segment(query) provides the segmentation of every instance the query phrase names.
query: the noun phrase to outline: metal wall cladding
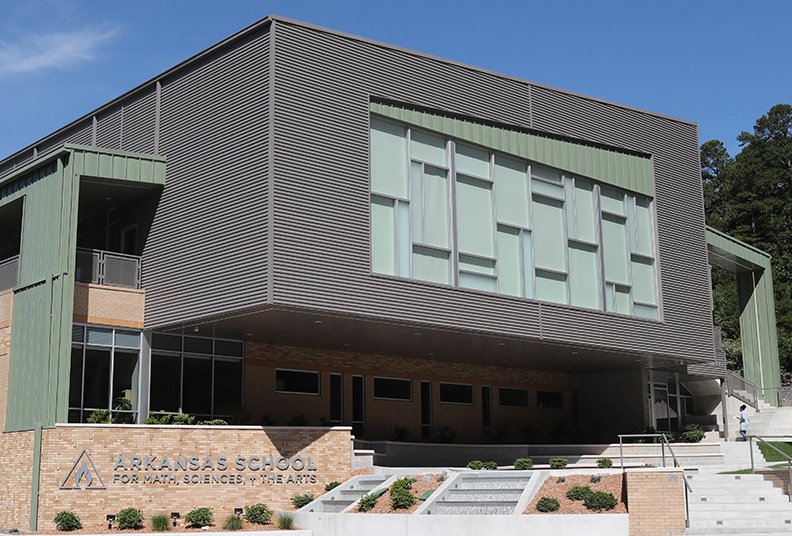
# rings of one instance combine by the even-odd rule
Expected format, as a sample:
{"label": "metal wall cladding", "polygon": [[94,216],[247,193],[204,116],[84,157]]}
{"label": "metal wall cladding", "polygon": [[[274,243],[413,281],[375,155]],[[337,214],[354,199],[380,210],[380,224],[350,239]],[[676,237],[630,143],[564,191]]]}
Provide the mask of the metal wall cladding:
{"label": "metal wall cladding", "polygon": [[[280,21],[275,24],[275,90],[273,299],[276,304],[311,307],[338,313],[367,315],[402,322],[415,322],[610,348],[616,351],[647,352],[683,358],[714,360],[701,183],[699,173],[697,131],[693,125],[536,86],[503,77],[318,30]],[[657,322],[371,275],[369,243],[369,103],[371,96],[518,125],[654,154],[664,322]]]}

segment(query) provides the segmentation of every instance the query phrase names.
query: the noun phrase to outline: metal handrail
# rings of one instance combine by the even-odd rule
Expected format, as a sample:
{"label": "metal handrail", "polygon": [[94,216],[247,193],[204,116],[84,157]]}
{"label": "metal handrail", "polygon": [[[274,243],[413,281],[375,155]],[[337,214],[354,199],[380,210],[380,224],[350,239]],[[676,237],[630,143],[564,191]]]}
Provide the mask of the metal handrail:
{"label": "metal handrail", "polygon": [[90,255],[95,259],[97,269],[97,273],[91,275],[94,277],[91,280],[79,279],[84,282],[91,282],[99,284],[106,284],[105,278],[106,276],[106,263],[107,259],[124,259],[136,262],[134,280],[128,285],[122,285],[139,289],[141,282],[141,256],[126,254],[110,251],[85,248],[77,248],[77,252]]}
{"label": "metal handrail", "polygon": [[0,260],[0,269],[15,265],[15,276],[14,280],[10,286],[3,285],[0,282],[0,291],[8,290],[8,289],[13,288],[18,284],[19,270],[19,266],[18,266],[20,257],[18,253],[17,255],[4,259]]}
{"label": "metal handrail", "polygon": [[751,465],[751,472],[755,474],[755,466],[753,450],[753,441],[756,440],[764,444],[787,460],[787,468],[789,480],[788,495],[789,501],[792,502],[792,457],[791,457],[764,439],[783,438],[787,439],[791,436],[766,436],[762,437],[749,435],[748,437]]}
{"label": "metal handrail", "polygon": [[[757,386],[742,376],[732,371],[727,371],[727,377],[726,386],[728,395],[735,397],[754,408],[757,413],[760,412],[758,390]],[[734,389],[732,385],[733,382],[740,382],[744,388],[743,391],[752,396],[742,396],[736,392],[740,389]]]}
{"label": "metal handrail", "polygon": [[[682,468],[671,447],[666,435],[663,433],[656,433],[652,434],[623,434],[619,435],[620,460],[620,466],[624,471],[623,442],[623,438],[646,438],[648,437],[661,439],[661,450],[663,467],[666,467],[665,447],[667,447],[672,458],[674,467]],[[683,472],[683,480],[685,487],[685,500],[686,522],[686,526],[689,527],[689,494],[693,492],[692,488]]]}

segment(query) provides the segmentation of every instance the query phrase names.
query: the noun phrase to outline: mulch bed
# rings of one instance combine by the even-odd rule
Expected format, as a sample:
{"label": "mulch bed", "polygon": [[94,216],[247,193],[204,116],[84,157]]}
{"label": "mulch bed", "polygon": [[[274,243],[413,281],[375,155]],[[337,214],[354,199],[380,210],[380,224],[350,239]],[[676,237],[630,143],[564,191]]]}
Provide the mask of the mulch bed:
{"label": "mulch bed", "polygon": [[[557,483],[558,477],[554,476],[547,478],[534,497],[524,514],[594,514],[601,513],[622,514],[627,513],[622,483],[622,474],[601,475],[601,481],[595,484],[590,481],[591,475],[566,475],[564,483]],[[575,486],[588,486],[593,491],[611,493],[618,499],[615,509],[598,511],[586,509],[582,500],[574,501],[566,497],[566,491]],[[552,512],[539,512],[536,508],[536,504],[543,496],[557,499],[560,506],[559,510]]]}
{"label": "mulch bed", "polygon": [[[396,514],[408,514],[414,512],[424,501],[417,500],[410,508],[396,510],[391,507],[390,491],[388,491],[380,497],[379,497],[376,504],[373,509],[369,511],[370,513],[385,514],[395,513]],[[412,484],[411,491],[416,498],[420,496],[427,491],[431,490],[435,490],[441,486],[443,482],[438,480],[439,474],[430,474],[424,475],[412,476],[417,480]]]}

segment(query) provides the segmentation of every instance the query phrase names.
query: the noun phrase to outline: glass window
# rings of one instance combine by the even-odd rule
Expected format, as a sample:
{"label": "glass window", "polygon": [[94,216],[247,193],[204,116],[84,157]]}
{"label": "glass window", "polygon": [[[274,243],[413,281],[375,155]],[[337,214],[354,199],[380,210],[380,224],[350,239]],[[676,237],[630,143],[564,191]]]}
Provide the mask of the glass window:
{"label": "glass window", "polygon": [[111,349],[86,348],[85,353],[84,378],[83,388],[84,386],[83,403],[85,408],[96,409],[109,409],[110,370],[111,358]]}
{"label": "glass window", "polygon": [[182,348],[182,337],[179,335],[173,335],[158,333],[153,333],[151,339],[151,345],[153,349],[175,351],[179,352]]}
{"label": "glass window", "polygon": [[413,251],[413,276],[417,279],[444,284],[450,284],[450,262],[448,252],[440,251],[418,246],[414,246]]}
{"label": "glass window", "polygon": [[124,331],[116,330],[115,335],[115,345],[128,348],[134,348],[136,349],[140,347],[140,332],[128,331]]}
{"label": "glass window", "polygon": [[476,177],[490,179],[490,152],[460,143],[456,143],[456,156],[455,161],[457,173],[467,174]]}
{"label": "glass window", "polygon": [[499,390],[499,405],[505,407],[516,407],[525,408],[529,407],[529,390],[516,388],[503,388],[502,386]]}
{"label": "glass window", "polygon": [[538,270],[537,269],[535,282],[536,286],[536,299],[544,301],[565,304],[568,302],[567,297],[566,275]]}
{"label": "glass window", "polygon": [[372,272],[395,275],[395,246],[396,239],[394,209],[394,201],[374,196],[371,201],[372,249]]}
{"label": "glass window", "polygon": [[83,364],[83,350],[81,346],[72,348],[70,372],[69,397],[69,407],[78,408],[82,408],[82,386]]}
{"label": "glass window", "polygon": [[107,329],[88,327],[87,330],[87,343],[90,344],[106,346],[112,346],[113,342],[113,329]]}
{"label": "glass window", "polygon": [[566,241],[564,229],[562,203],[557,201],[534,195],[533,203],[534,219],[533,240],[534,244],[535,266],[541,268],[562,272],[566,272],[566,263],[565,259]]}
{"label": "glass window", "polygon": [[597,220],[595,210],[594,199],[593,184],[584,180],[575,178],[575,206],[577,239],[592,243],[596,243],[597,229]]}
{"label": "glass window", "polygon": [[456,189],[457,203],[457,222],[458,244],[459,252],[490,258],[494,258],[494,227],[492,205],[492,187],[491,183],[465,176],[457,175],[457,185]]}
{"label": "glass window", "polygon": [[150,396],[150,412],[169,412],[176,413],[180,412],[181,382],[181,357],[172,355],[152,353],[151,361]]}
{"label": "glass window", "polygon": [[561,174],[559,171],[536,164],[531,164],[531,174],[533,178],[540,179],[556,183],[561,183]]}
{"label": "glass window", "polygon": [[341,374],[330,374],[330,422],[342,422],[343,418],[343,378]]}
{"label": "glass window", "polygon": [[84,333],[85,329],[84,326],[73,326],[72,331],[72,342],[84,342]]}
{"label": "glass window", "polygon": [[473,385],[450,383],[439,383],[440,398],[440,402],[447,403],[473,405]]}
{"label": "glass window", "polygon": [[446,168],[448,167],[446,155],[446,142],[442,138],[424,132],[411,129],[410,159],[415,160]]}
{"label": "glass window", "polygon": [[565,200],[565,192],[562,185],[552,184],[542,181],[532,181],[532,192],[535,194],[539,194],[561,201]]}
{"label": "glass window", "polygon": [[625,216],[624,195],[622,192],[612,189],[613,188],[602,187],[600,199],[602,210],[614,214]]}
{"label": "glass window", "polygon": [[402,126],[372,118],[371,123],[371,191],[393,197],[407,199],[406,141],[406,129]]}
{"label": "glass window", "polygon": [[563,409],[563,394],[559,392],[545,391],[537,391],[537,407],[544,409]]}
{"label": "glass window", "polygon": [[625,221],[617,217],[612,217],[608,215],[603,215],[602,223],[603,239],[602,249],[603,248],[605,279],[608,281],[625,284],[629,284],[628,267],[628,258],[627,238],[625,225]]}
{"label": "glass window", "polygon": [[214,405],[212,413],[216,416],[231,416],[240,406],[243,376],[242,361],[238,359],[215,358],[214,363]]}
{"label": "glass window", "polygon": [[633,298],[635,302],[654,305],[656,303],[655,280],[655,274],[652,260],[640,258],[634,258],[632,262]]}
{"label": "glass window", "polygon": [[138,371],[138,352],[123,351],[117,349],[114,354],[112,406],[112,410],[132,411],[137,409]]}
{"label": "glass window", "polygon": [[220,340],[216,338],[215,343],[215,353],[218,355],[237,357],[243,357],[243,345],[241,341]]}
{"label": "glass window", "polygon": [[637,239],[637,246],[635,251],[640,254],[651,257],[654,256],[653,234],[653,229],[651,209],[651,202],[647,199],[636,195],[635,206],[635,223]]}
{"label": "glass window", "polygon": [[404,400],[408,401],[411,400],[411,380],[406,379],[386,378],[373,378],[374,390],[374,398],[381,399]]}
{"label": "glass window", "polygon": [[423,186],[424,204],[426,211],[424,218],[424,227],[423,238],[426,245],[444,248],[450,248],[450,234],[447,171],[425,165],[423,177]]}
{"label": "glass window", "polygon": [[212,389],[212,359],[209,357],[185,357],[183,360],[183,378],[182,411],[188,414],[198,416],[211,415]]}
{"label": "glass window", "polygon": [[320,394],[320,373],[312,371],[280,370],[280,369],[276,371],[276,391],[283,393],[310,394],[316,395]]}
{"label": "glass window", "polygon": [[520,241],[519,230],[501,226],[499,226],[497,243],[498,247],[498,289],[500,293],[516,296],[522,296],[522,280]]}
{"label": "glass window", "polygon": [[184,346],[184,353],[194,353],[211,355],[213,352],[213,340],[207,338],[189,337],[185,337],[183,342]]}
{"label": "glass window", "polygon": [[581,243],[570,242],[569,255],[570,303],[577,306],[595,309],[600,309],[600,298],[601,290],[596,247]]}
{"label": "glass window", "polygon": [[528,207],[529,203],[528,192],[528,183],[526,171],[526,164],[512,159],[496,156],[494,169],[495,175],[496,207],[497,218],[500,222],[518,227],[527,228],[529,223]]}

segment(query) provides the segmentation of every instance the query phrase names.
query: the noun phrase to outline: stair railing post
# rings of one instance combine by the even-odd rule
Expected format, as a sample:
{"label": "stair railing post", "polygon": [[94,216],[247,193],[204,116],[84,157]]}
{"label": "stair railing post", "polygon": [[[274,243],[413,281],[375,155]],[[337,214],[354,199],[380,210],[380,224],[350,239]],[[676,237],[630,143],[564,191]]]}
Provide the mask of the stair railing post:
{"label": "stair railing post", "polygon": [[661,445],[662,459],[662,463],[664,468],[666,467],[665,454],[665,448],[666,438],[665,434],[661,434]]}
{"label": "stair railing post", "polygon": [[753,436],[748,436],[749,448],[750,457],[751,465],[751,473],[753,474],[755,471],[754,459],[753,446]]}
{"label": "stair railing post", "polygon": [[623,470],[624,468],[623,453],[623,438],[620,434],[619,439],[620,460],[620,466]]}
{"label": "stair railing post", "polygon": [[788,491],[789,501],[792,502],[792,461],[788,460],[787,459],[788,467],[788,479],[789,477],[787,490]]}

